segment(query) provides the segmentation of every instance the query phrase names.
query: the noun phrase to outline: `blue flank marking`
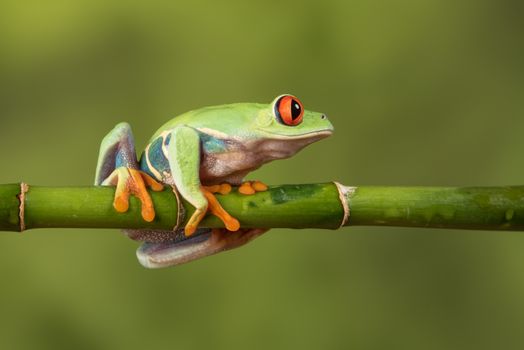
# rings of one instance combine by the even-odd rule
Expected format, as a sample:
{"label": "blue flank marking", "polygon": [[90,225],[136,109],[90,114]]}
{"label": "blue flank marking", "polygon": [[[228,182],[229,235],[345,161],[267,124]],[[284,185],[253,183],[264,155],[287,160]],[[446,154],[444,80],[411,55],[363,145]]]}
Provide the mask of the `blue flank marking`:
{"label": "blue flank marking", "polygon": [[[164,155],[162,151],[162,145],[163,139],[162,137],[158,137],[150,144],[149,149],[148,156],[151,166],[161,174],[165,173],[163,171],[170,173],[169,161]],[[140,164],[140,168],[154,178],[157,177],[153,174],[146,161],[146,157],[145,152],[141,158]],[[156,179],[160,181],[163,179]]]}
{"label": "blue flank marking", "polygon": [[155,179],[159,181],[163,180],[162,179],[158,179],[151,171],[146,161],[145,153],[144,152],[141,156],[140,163],[139,165],[140,169],[141,170],[149,175]]}
{"label": "blue flank marking", "polygon": [[204,133],[199,133],[199,135],[204,153],[218,153],[225,152],[227,148],[226,143],[222,140],[214,138],[214,137]]}

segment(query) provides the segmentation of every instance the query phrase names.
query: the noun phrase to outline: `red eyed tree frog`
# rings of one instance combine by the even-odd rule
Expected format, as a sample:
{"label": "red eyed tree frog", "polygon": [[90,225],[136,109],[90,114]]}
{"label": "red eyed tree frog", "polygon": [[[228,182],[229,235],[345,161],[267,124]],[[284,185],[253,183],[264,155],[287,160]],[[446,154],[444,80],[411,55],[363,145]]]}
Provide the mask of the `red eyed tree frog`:
{"label": "red eyed tree frog", "polygon": [[[240,229],[240,223],[225,211],[216,199],[215,194],[225,195],[231,191],[231,186],[237,186],[240,193],[247,195],[266,190],[267,186],[259,181],[243,182],[244,177],[251,171],[272,160],[290,157],[307,145],[331,135],[334,129],[325,114],[305,110],[301,102],[293,95],[280,95],[271,104],[240,103],[203,108],[185,113],[164,124],[152,137],[138,162],[135,150],[133,137],[129,123],[120,123],[104,138],[101,144],[95,180],[95,185],[117,186],[113,205],[117,212],[127,212],[130,194],[138,197],[142,205],[142,218],[149,223],[155,219],[155,209],[145,186],[159,192],[166,185],[170,186],[196,209],[183,229],[171,231],[149,230],[124,230],[129,237],[144,242],[137,252],[138,260],[146,267],[152,268],[176,265],[242,245],[264,233],[265,229]],[[220,218],[227,229],[199,229],[198,225],[208,211]]]}

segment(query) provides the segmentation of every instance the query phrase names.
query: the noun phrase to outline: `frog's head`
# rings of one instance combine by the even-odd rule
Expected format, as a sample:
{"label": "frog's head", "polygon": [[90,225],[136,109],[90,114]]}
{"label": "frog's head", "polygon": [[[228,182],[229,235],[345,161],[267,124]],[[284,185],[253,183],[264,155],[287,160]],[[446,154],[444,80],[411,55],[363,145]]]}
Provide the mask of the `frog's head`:
{"label": "frog's head", "polygon": [[325,114],[311,111],[305,110],[299,99],[294,96],[286,94],[278,96],[269,106],[265,106],[259,110],[255,122],[258,136],[262,141],[259,147],[262,155],[267,158],[265,161],[290,157],[306,146],[314,142],[327,137],[333,133],[333,127]]}
{"label": "frog's head", "polygon": [[257,117],[257,128],[259,132],[271,139],[286,140],[302,140],[312,142],[327,137],[333,133],[333,126],[325,114],[311,111],[305,110],[299,99],[292,95],[285,94],[277,97],[273,101],[268,107],[261,110]]}

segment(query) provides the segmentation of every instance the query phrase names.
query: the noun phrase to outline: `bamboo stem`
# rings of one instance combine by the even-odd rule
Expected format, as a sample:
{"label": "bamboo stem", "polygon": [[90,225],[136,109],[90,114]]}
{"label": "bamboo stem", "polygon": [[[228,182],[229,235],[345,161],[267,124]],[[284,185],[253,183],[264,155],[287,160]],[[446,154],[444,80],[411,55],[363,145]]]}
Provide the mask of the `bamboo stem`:
{"label": "bamboo stem", "polygon": [[[370,187],[346,188],[341,200],[339,190],[332,182],[322,184],[272,186],[268,191],[249,196],[239,194],[235,191],[227,196],[217,195],[217,199],[230,214],[239,219],[243,228],[313,228],[336,229],[344,222],[344,201],[349,206],[350,214],[345,226],[358,225],[452,228],[486,230],[524,230],[524,186],[504,187]],[[150,223],[143,221],[140,214],[140,203],[135,197],[131,198],[129,211],[123,214],[117,213],[112,206],[114,187],[48,187],[30,186],[27,192],[20,198],[22,192],[20,184],[0,185],[0,231],[21,231],[21,223],[26,229],[45,228],[131,228],[172,229],[177,226],[178,204],[173,192],[167,189],[162,192],[151,192],[156,211],[156,219]],[[224,227],[215,216],[207,215],[200,227]],[[178,226],[182,227],[194,209],[183,200],[181,205],[185,214]],[[23,215],[19,214],[23,202]]]}
{"label": "bamboo stem", "polygon": [[449,228],[483,230],[511,230],[520,231],[524,230],[524,186],[515,186],[511,187],[383,187],[359,187],[350,200],[352,211],[349,221],[350,225],[373,225],[415,227]]}

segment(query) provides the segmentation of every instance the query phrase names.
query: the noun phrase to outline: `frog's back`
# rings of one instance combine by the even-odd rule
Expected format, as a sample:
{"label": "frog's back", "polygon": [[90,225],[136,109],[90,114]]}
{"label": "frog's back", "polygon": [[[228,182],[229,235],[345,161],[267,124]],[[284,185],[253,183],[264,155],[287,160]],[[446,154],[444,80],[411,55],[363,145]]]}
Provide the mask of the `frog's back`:
{"label": "frog's back", "polygon": [[190,111],[173,118],[161,126],[155,133],[150,140],[151,143],[161,134],[167,131],[170,131],[176,127],[182,125],[187,125],[196,128],[211,128],[220,129],[232,124],[237,127],[243,122],[254,117],[253,112],[268,106],[263,104],[249,103],[237,103],[206,107]]}

